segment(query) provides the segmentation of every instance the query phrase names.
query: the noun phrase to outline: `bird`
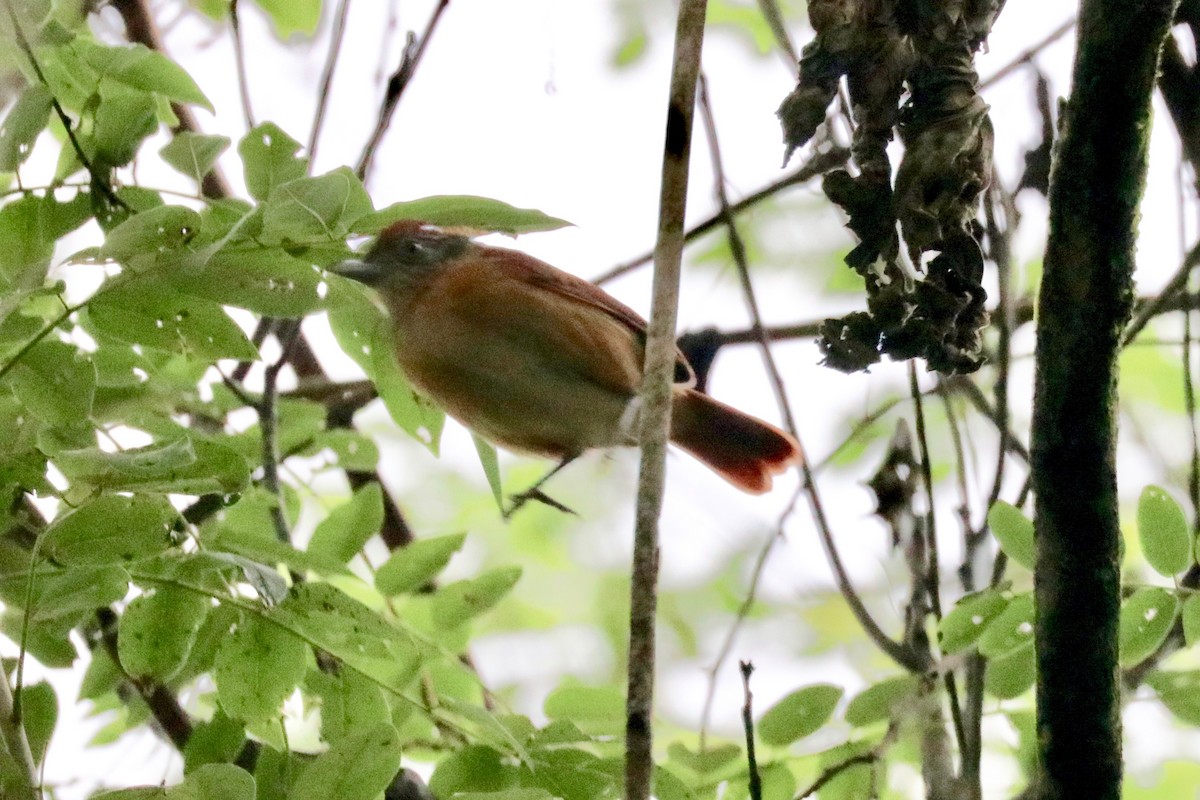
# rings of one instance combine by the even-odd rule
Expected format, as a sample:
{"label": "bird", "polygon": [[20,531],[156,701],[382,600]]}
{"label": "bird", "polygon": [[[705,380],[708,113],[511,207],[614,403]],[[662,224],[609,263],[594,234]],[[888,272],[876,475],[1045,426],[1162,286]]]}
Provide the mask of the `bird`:
{"label": "bird", "polygon": [[[537,499],[570,512],[540,492],[541,485],[577,457],[590,450],[637,444],[638,391],[642,378],[647,323],[640,315],[596,285],[520,251],[476,243],[468,233],[415,220],[399,220],[382,229],[363,256],[333,265],[331,271],[375,289],[391,319],[397,362],[415,390],[482,438],[514,452],[557,459],[558,465],[515,501]],[[761,494],[771,490],[773,478],[803,460],[798,441],[779,428],[693,389],[694,375],[685,357],[677,351],[670,440],[744,493]]]}

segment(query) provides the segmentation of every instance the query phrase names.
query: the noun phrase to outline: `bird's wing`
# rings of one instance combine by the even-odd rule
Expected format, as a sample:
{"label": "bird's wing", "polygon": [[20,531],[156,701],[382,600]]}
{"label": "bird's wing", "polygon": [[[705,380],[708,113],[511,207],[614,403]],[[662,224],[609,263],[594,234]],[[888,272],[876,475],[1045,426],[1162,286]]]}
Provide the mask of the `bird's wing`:
{"label": "bird's wing", "polygon": [[[493,268],[506,277],[522,282],[600,311],[623,325],[636,335],[644,346],[647,323],[638,313],[594,284],[525,254],[507,249],[478,246],[480,253]],[[695,384],[695,375],[685,356],[676,349],[675,382],[690,385]]]}

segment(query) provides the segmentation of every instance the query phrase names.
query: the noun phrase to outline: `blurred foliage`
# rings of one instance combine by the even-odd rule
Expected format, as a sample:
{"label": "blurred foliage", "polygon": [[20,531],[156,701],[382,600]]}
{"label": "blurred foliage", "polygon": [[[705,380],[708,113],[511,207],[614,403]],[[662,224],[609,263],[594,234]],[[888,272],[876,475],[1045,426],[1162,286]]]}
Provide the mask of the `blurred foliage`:
{"label": "blurred foliage", "polygon": [[[296,134],[265,121],[236,141],[182,130],[154,153],[149,137],[180,122],[172,103],[212,108],[186,69],[158,51],[100,41],[83,23],[80,2],[31,1],[14,5],[45,85],[0,14],[0,68],[22,75],[0,123],[0,169],[7,186],[0,208],[0,460],[0,633],[45,668],[83,671],[79,697],[59,697],[45,681],[18,685],[25,736],[39,766],[65,704],[84,703],[107,722],[91,743],[100,747],[150,725],[179,748],[186,776],[176,787],[117,790],[96,797],[375,798],[388,787],[442,800],[587,800],[620,796],[629,579],[612,533],[632,479],[621,464],[597,459],[577,465],[555,485],[577,498],[582,520],[534,505],[505,526],[495,510],[500,485],[531,485],[542,465],[506,462],[481,444],[486,484],[436,462],[444,416],[414,394],[392,358],[387,324],[369,294],[325,269],[354,253],[345,241],[407,216],[508,233],[561,228],[563,219],[487,198],[438,195],[377,210],[359,179],[346,167],[313,176]],[[811,671],[784,678],[790,689],[757,709],[763,798],[786,800],[819,780],[822,799],[911,796],[903,776],[920,774],[934,685],[897,669],[863,636],[842,594],[829,587],[796,592],[796,575],[757,571],[767,530],[727,543],[703,576],[660,590],[661,649],[671,669],[708,670],[733,625],[793,658],[838,659],[846,686],[818,682]],[[1014,563],[1003,581],[943,598],[945,614],[929,631],[939,653],[984,660],[987,713],[1010,735],[987,735],[986,750],[1028,778],[1033,768],[1032,524],[1020,509],[1000,501],[986,517],[999,548]],[[1161,585],[1132,586],[1122,609],[1121,665],[1149,668],[1148,687],[1181,724],[1200,725],[1194,647],[1200,639],[1200,601],[1184,581],[1197,567],[1193,525],[1171,489],[1152,485],[1137,506],[1138,551]],[[263,319],[328,314],[337,342],[371,380],[381,403],[354,418],[327,397],[290,393],[265,406],[262,372],[278,356],[279,337],[254,337],[245,312]],[[771,199],[738,219],[755,269],[804,281],[800,290],[835,298],[855,276],[841,264],[842,231],[797,240],[794,219],[828,219],[829,209],[807,197]],[[696,731],[703,697],[688,696],[688,713],[663,712],[655,793],[664,800],[749,797],[746,748],[737,731]],[[832,406],[827,469],[862,483],[877,469],[898,421],[911,416],[911,401],[898,382],[883,378],[868,409]],[[933,397],[926,400],[934,493],[954,496],[962,474],[988,475],[972,454],[992,428],[955,397],[953,420]],[[1126,402],[1182,417],[1182,368],[1171,351],[1139,346],[1124,354],[1121,389]],[[889,546],[877,519],[844,536],[846,551],[867,551],[881,576],[858,591],[890,628],[903,623],[905,545]],[[241,166],[247,198],[180,197],[138,183],[132,164],[157,160],[200,185],[224,153]],[[673,3],[618,0],[614,63],[632,68],[665,34]],[[758,3],[713,0],[709,23],[760,55],[778,46]],[[280,39],[312,35],[322,17],[321,2],[258,1]],[[1195,765],[1168,761],[1157,776],[1130,776],[1127,796],[1183,797],[1196,786]],[[696,266],[732,270],[729,238],[714,231],[689,251]],[[88,272],[97,288],[73,306],[51,267],[65,262]],[[43,187],[16,180],[35,148],[52,151],[55,170]],[[264,478],[264,436],[273,436],[284,483],[277,495]],[[500,651],[501,675],[485,682],[468,656],[473,651]],[[20,797],[20,765],[0,756],[0,795]],[[383,542],[398,498],[416,539]],[[385,457],[411,465],[393,486],[374,474]],[[226,0],[192,0],[196,12],[227,22]],[[64,236],[90,230],[94,247],[65,253]],[[429,783],[399,771],[401,754],[428,768]],[[951,422],[960,426],[971,466],[956,463]],[[799,30],[802,4],[784,2],[783,17]],[[1041,264],[1027,264],[1023,296],[1032,293]],[[75,142],[67,139],[52,102],[71,118]],[[281,540],[279,518],[302,534]],[[6,660],[9,681],[24,673]],[[234,378],[242,361],[252,378]]]}

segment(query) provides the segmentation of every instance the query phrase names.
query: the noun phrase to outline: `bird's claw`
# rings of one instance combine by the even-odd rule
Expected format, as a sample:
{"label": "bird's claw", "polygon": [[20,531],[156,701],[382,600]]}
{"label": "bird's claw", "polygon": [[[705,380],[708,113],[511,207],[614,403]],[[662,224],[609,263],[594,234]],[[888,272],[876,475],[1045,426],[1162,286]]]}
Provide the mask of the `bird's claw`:
{"label": "bird's claw", "polygon": [[538,488],[534,487],[521,493],[509,496],[511,502],[508,508],[502,511],[502,516],[507,522],[522,506],[531,501],[535,501],[551,507],[564,513],[579,516],[577,512],[564,504],[547,495]]}

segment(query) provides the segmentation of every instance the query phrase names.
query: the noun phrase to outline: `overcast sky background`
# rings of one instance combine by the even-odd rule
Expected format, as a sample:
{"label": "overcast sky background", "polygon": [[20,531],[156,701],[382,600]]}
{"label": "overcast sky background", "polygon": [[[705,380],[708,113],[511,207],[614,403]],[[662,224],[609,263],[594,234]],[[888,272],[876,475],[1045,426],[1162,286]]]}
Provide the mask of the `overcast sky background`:
{"label": "overcast sky background", "polygon": [[[641,62],[620,72],[610,68],[620,29],[612,0],[453,0],[392,123],[368,185],[376,206],[434,194],[485,195],[570,220],[577,227],[495,243],[518,247],[582,277],[592,277],[653,247],[671,44],[670,3],[655,3],[659,25]],[[711,29],[703,56],[733,200],[780,177],[781,137],[773,112],[794,81],[782,59],[755,55],[744,38]],[[664,582],[685,583],[707,575],[735,536],[766,537],[796,484],[791,475],[767,498],[744,497],[683,455],[672,458],[664,522]],[[387,29],[389,1],[361,0],[353,5],[314,173],[355,162],[376,118],[382,76],[395,67],[406,29],[423,30],[432,2],[399,2],[399,29]],[[241,4],[252,108],[258,121],[272,120],[302,142],[307,142],[334,3],[314,42],[281,48],[255,5]],[[813,342],[782,343],[777,350],[806,449],[817,461],[846,433],[837,423],[905,381],[903,365],[880,365],[868,375],[845,376],[820,367]],[[841,220],[813,185],[790,189],[787,197],[822,211],[791,229],[776,229],[772,250],[795,253],[794,267],[761,277],[759,297],[767,323],[789,323],[852,310],[854,297],[842,308],[821,307],[818,281],[805,275],[805,257],[825,259],[854,245]],[[59,675],[61,720],[45,772],[49,782],[83,778],[64,798],[82,797],[92,777],[156,783],[176,774],[172,751],[148,733],[127,737],[114,747],[79,753],[98,723],[77,721],[72,679]],[[192,74],[217,108],[216,116],[197,110],[203,130],[239,139],[245,132],[228,33],[191,14],[179,17],[180,1],[152,3],[166,28],[167,51]],[[605,531],[578,535],[575,551],[593,563],[614,567],[627,559],[637,455],[631,451],[608,458],[597,456],[555,485],[568,505],[606,514]],[[1174,135],[1169,124],[1156,124],[1150,182],[1139,250],[1139,291],[1155,291],[1180,262]],[[843,555],[863,581],[877,581],[884,559],[882,530],[870,516],[871,496],[855,481],[839,474],[821,482],[834,529],[848,536]],[[1023,69],[989,90],[1000,179],[1011,188],[1020,174],[1022,150],[1037,143],[1041,123],[1031,115],[1033,74]],[[1062,0],[1008,3],[977,66],[985,78],[1073,15],[1075,5]],[[803,503],[766,574],[763,591],[781,598],[831,583]],[[687,271],[680,310],[680,331],[707,326],[744,327],[748,321],[732,271],[709,268]],[[718,360],[709,390],[720,399],[777,422],[778,414],[756,352],[731,349]],[[759,708],[796,686],[793,655],[749,632],[738,652],[754,653]],[[707,143],[697,124],[688,219],[700,220],[716,210]],[[1021,199],[1025,214],[1017,253],[1020,264],[1039,257],[1044,239],[1044,203],[1027,191]],[[487,491],[468,435],[448,424],[441,459]],[[667,675],[662,704],[685,718],[704,681],[699,669]],[[1067,95],[1073,38],[1070,34],[1037,57],[1056,97]],[[572,672],[590,648],[587,631],[573,631],[556,646],[539,645],[538,659]],[[349,378],[357,372],[332,342],[322,319],[305,322],[333,375]],[[505,675],[512,641],[480,641],[476,654],[485,677]],[[641,313],[648,312],[649,272],[645,270],[607,288]],[[193,190],[184,179],[144,157],[136,174],[147,185]],[[1028,409],[1029,361],[1016,364],[1012,404],[1019,418]],[[717,697],[726,723],[734,722],[741,690],[731,673]],[[389,437],[388,451],[398,464],[433,459],[418,447]],[[102,37],[115,41],[121,28],[115,12],[106,8],[95,28]],[[24,177],[52,168],[54,148],[42,146]],[[833,658],[811,680],[851,680]],[[417,504],[415,524],[437,526],[439,512]],[[237,154],[228,154],[221,164],[241,192]],[[588,481],[598,474],[618,488],[589,494]],[[402,490],[418,478],[397,473],[391,486]],[[791,33],[799,48],[812,33],[796,25]],[[74,267],[61,274],[81,280],[76,291],[88,291]],[[1145,744],[1129,742],[1134,765]],[[1028,330],[1015,345],[1032,352]],[[612,509],[613,496],[629,499],[626,508]],[[1122,487],[1135,494],[1142,484],[1131,480]]]}

